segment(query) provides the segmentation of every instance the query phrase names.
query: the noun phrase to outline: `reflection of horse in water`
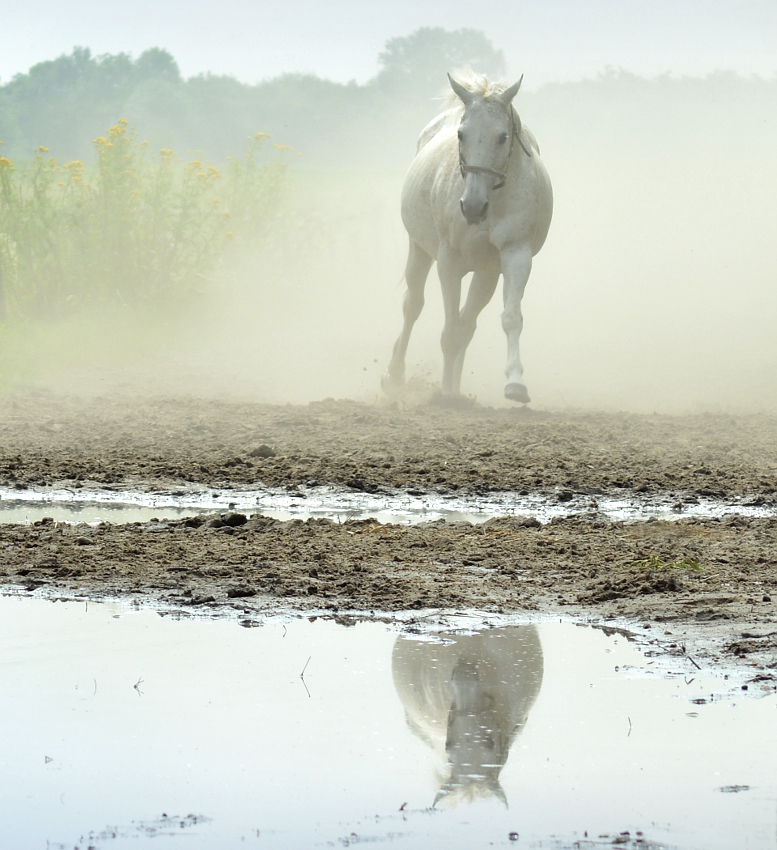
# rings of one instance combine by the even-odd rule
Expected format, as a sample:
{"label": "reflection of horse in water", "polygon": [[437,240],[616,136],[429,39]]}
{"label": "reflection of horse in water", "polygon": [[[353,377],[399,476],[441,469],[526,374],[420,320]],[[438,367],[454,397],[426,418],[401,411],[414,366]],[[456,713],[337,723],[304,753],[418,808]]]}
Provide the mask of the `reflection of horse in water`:
{"label": "reflection of horse in water", "polygon": [[443,643],[420,641],[401,636],[396,641],[392,656],[392,669],[395,687],[405,709],[407,721],[412,731],[433,749],[447,767],[440,779],[441,785],[434,804],[444,799],[450,804],[493,796],[508,804],[498,779],[514,740],[523,727],[541,686],[543,673],[542,650],[536,626],[498,628],[471,635],[440,634]]}

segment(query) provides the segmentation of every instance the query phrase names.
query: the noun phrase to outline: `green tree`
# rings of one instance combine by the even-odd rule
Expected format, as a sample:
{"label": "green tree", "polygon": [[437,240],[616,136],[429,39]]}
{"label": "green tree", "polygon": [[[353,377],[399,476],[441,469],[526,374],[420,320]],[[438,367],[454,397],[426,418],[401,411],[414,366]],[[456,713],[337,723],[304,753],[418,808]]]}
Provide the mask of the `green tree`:
{"label": "green tree", "polygon": [[427,98],[435,95],[445,86],[446,73],[469,65],[475,70],[497,78],[506,74],[506,63],[502,51],[496,49],[483,32],[468,28],[452,31],[448,31],[440,27],[423,27],[408,36],[390,39],[386,44],[386,49],[378,56],[382,68],[375,81],[379,87],[396,94],[403,92]]}

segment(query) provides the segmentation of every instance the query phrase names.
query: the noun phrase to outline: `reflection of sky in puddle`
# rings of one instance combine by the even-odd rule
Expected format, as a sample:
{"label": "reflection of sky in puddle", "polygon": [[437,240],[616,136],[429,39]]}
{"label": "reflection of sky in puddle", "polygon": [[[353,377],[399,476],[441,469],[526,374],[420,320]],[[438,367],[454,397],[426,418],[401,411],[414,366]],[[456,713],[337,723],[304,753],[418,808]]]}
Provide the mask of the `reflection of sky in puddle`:
{"label": "reflection of sky in puddle", "polygon": [[19,491],[0,487],[0,522],[34,522],[48,515],[58,521],[81,522],[145,522],[152,518],[173,518],[198,512],[234,509],[250,513],[259,513],[279,519],[326,517],[334,520],[375,518],[382,522],[410,524],[437,520],[481,522],[495,516],[519,515],[537,517],[542,523],[558,517],[595,512],[614,520],[639,520],[648,518],[711,517],[732,513],[754,517],[775,515],[775,507],[751,504],[744,500],[721,501],[701,497],[693,501],[678,502],[670,497],[626,495],[619,497],[564,494],[562,502],[556,495],[503,493],[461,496],[428,493],[417,495],[403,491],[372,494],[320,486],[296,492],[259,490],[120,491],[77,489]]}
{"label": "reflection of sky in puddle", "polygon": [[[182,620],[111,606],[0,597],[0,818],[4,845],[20,850],[45,847],[141,847],[152,836],[154,848],[335,847],[385,841],[402,848],[514,846],[509,833],[519,833],[519,847],[570,847],[587,839],[641,830],[653,841],[686,848],[774,847],[776,784],[773,772],[777,752],[776,697],[739,700],[720,678],[693,678],[678,660],[665,676],[645,674],[646,659],[622,637],[558,622],[444,634],[437,638],[400,634],[380,622],[346,628],[330,622],[297,620],[247,630],[229,621]],[[739,793],[720,793],[734,786],[750,786]]]}

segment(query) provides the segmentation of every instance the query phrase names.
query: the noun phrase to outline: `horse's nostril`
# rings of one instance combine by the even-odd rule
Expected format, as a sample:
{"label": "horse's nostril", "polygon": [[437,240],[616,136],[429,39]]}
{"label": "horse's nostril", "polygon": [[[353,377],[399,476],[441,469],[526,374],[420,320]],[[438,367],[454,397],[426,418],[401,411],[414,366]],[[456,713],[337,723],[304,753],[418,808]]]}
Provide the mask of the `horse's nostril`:
{"label": "horse's nostril", "polygon": [[482,209],[482,219],[485,219],[487,216],[489,207],[489,203],[490,202],[486,201]]}

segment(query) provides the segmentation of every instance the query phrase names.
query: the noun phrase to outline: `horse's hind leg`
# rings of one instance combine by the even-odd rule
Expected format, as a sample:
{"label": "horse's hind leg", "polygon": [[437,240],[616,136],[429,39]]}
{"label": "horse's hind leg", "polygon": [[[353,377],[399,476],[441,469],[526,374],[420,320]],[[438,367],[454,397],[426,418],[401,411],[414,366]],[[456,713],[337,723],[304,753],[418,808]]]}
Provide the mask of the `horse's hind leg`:
{"label": "horse's hind leg", "polygon": [[385,392],[389,393],[403,384],[405,373],[405,359],[410,336],[414,325],[419,316],[424,305],[424,286],[434,259],[411,239],[405,273],[407,288],[403,303],[403,313],[404,321],[402,331],[394,346],[391,360],[386,374],[382,380],[382,386]]}
{"label": "horse's hind leg", "polygon": [[468,346],[473,338],[479,314],[490,301],[493,296],[499,277],[499,271],[493,272],[481,272],[474,273],[468,292],[466,302],[459,315],[458,338],[459,349],[454,359],[453,368],[453,391],[459,394],[465,354]]}

